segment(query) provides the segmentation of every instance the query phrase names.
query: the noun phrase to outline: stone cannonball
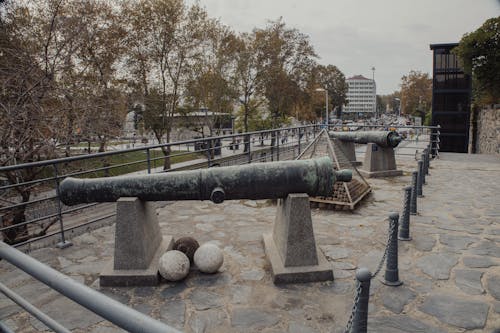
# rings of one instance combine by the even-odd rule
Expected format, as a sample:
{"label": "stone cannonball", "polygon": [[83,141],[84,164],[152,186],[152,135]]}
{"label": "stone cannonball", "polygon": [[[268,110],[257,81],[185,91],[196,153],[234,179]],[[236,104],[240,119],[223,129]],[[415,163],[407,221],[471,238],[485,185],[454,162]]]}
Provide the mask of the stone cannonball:
{"label": "stone cannonball", "polygon": [[173,246],[173,250],[177,250],[183,252],[189,259],[191,263],[193,262],[193,258],[195,251],[199,248],[199,244],[194,238],[190,237],[182,237],[178,239],[177,239],[174,244]]}
{"label": "stone cannonball", "polygon": [[190,267],[190,263],[188,258],[182,251],[172,250],[168,251],[161,256],[159,260],[159,272],[161,276],[167,280],[172,281],[178,281],[184,279],[188,275]]}
{"label": "stone cannonball", "polygon": [[194,255],[194,262],[201,272],[206,273],[213,273],[217,272],[222,265],[224,259],[222,250],[214,244],[209,243],[205,243],[199,247],[196,251]]}

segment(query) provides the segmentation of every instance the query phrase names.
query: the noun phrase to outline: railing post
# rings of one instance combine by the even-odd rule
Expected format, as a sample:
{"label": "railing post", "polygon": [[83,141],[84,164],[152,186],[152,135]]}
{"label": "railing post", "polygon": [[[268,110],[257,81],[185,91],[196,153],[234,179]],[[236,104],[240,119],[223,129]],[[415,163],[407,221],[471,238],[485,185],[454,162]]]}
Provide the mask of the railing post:
{"label": "railing post", "polygon": [[151,166],[150,149],[148,148],[146,149],[147,161],[147,170],[148,174],[151,174]]}
{"label": "railing post", "polygon": [[206,152],[207,158],[207,165],[210,169],[211,165],[211,153],[210,148],[211,150],[210,144],[210,140],[205,140],[204,143],[204,147]]}
{"label": "railing post", "polygon": [[298,155],[300,155],[301,151],[301,128],[298,128]]}
{"label": "railing post", "polygon": [[386,269],[384,278],[381,282],[386,285],[391,286],[399,286],[404,283],[399,280],[398,261],[398,237],[397,239],[399,214],[395,212],[389,215],[390,224],[389,235],[389,242],[387,245],[388,247]]}
{"label": "railing post", "polygon": [[245,135],[246,139],[244,139],[248,141],[245,143],[248,145],[247,152],[247,157],[248,163],[250,163],[252,162],[251,149],[251,136],[249,135]]}
{"label": "railing post", "polygon": [[413,170],[412,175],[411,194],[410,213],[412,215],[416,215],[417,213],[417,200],[418,192],[417,188],[418,184],[418,172]]}
{"label": "railing post", "polygon": [[405,194],[404,197],[403,211],[402,215],[401,226],[399,232],[399,240],[406,241],[407,241],[411,240],[410,233],[409,225],[410,223],[410,204],[411,198],[412,186],[406,186],[404,189]]}
{"label": "railing post", "polygon": [[425,155],[425,174],[428,175],[429,175],[430,157],[430,148],[428,145],[427,147],[424,151]]}
{"label": "railing post", "polygon": [[65,239],[64,228],[62,214],[62,204],[60,199],[59,182],[57,164],[53,164],[55,180],[57,200],[58,218],[60,226],[60,230],[61,240],[60,242],[56,244],[56,247],[62,249],[72,246],[73,244]]}
{"label": "railing post", "polygon": [[418,162],[418,176],[417,189],[417,193],[418,197],[423,197],[423,189],[422,191],[423,183],[423,162],[424,161],[420,160]]}
{"label": "railing post", "polygon": [[420,155],[420,159],[422,162],[422,185],[425,185],[426,183],[426,174],[425,170],[426,166],[425,155],[425,151]]}
{"label": "railing post", "polygon": [[276,142],[277,150],[276,148],[277,156],[277,161],[281,160],[280,159],[280,131],[279,130],[275,131],[276,133]]}
{"label": "railing post", "polygon": [[351,330],[349,330],[353,333],[366,333],[368,326],[368,315],[369,297],[370,285],[372,276],[370,271],[365,268],[360,268],[356,273],[357,284],[359,288],[357,291],[357,298],[355,301],[355,310]]}

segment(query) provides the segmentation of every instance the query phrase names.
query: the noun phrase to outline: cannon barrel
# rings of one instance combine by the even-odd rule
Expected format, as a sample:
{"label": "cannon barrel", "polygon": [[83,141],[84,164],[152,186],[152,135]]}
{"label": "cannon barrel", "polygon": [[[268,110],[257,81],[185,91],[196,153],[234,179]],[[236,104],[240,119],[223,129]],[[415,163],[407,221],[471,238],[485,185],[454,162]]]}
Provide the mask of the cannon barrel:
{"label": "cannon barrel", "polygon": [[344,132],[340,132],[330,131],[329,134],[330,138],[334,138],[342,141],[351,142],[362,144],[370,143],[374,143],[382,147],[389,147],[396,148],[402,140],[401,136],[395,131],[364,131]]}
{"label": "cannon barrel", "polygon": [[350,181],[352,176],[351,170],[342,170],[335,172],[332,161],[326,156],[318,159],[259,163],[238,166],[218,167],[206,169],[172,172],[149,175],[127,176],[87,179],[66,178],[60,185],[60,197],[62,202],[67,205],[95,202],[115,202],[121,197],[137,197],[144,201],[199,200],[211,200],[216,203],[236,199],[267,199],[284,198],[290,193],[306,193],[311,196],[329,196],[332,192],[335,181]]}

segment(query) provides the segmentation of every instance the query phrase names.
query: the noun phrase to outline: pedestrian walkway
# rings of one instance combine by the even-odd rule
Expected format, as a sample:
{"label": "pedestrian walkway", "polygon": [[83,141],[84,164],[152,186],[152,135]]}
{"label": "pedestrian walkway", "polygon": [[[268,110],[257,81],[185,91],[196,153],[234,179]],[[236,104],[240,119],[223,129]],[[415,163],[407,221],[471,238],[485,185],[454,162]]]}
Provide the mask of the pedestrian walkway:
{"label": "pedestrian walkway", "polygon": [[[193,236],[201,243],[212,241],[223,249],[225,261],[219,273],[208,276],[193,270],[183,282],[162,284],[158,287],[116,288],[99,288],[98,275],[106,261],[111,260],[114,241],[114,227],[104,227],[74,238],[74,246],[64,249],[46,248],[33,251],[32,256],[74,278],[138,310],[186,332],[329,332],[342,332],[350,315],[355,293],[354,273],[357,268],[364,267],[374,271],[383,254],[387,238],[388,213],[402,209],[403,187],[409,184],[417,162],[409,157],[398,157],[398,167],[405,172],[401,177],[368,180],[374,191],[354,212],[341,212],[313,209],[313,220],[316,241],[334,268],[335,281],[329,282],[276,286],[272,283],[269,264],[264,253],[262,234],[272,230],[276,209],[272,202],[247,200],[229,201],[216,205],[210,202],[184,201],[170,203],[158,209],[162,232],[176,237]],[[384,286],[377,278],[372,281],[368,324],[369,332],[391,333],[396,332],[491,332],[500,327],[500,245],[500,158],[493,156],[442,153],[440,159],[431,162],[430,174],[423,189],[424,197],[418,199],[418,215],[411,218],[411,242],[399,242],[399,275],[404,284],[399,287]],[[3,261],[0,265],[0,280],[74,332],[113,333],[122,331],[56,293]],[[0,318],[17,332],[43,332],[42,325],[4,297],[0,295]]]}

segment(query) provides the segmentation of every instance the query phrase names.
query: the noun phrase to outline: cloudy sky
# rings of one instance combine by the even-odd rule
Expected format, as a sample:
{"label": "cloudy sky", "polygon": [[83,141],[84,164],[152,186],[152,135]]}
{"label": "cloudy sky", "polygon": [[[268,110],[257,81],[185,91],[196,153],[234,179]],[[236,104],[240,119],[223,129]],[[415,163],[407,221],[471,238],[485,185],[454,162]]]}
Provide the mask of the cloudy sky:
{"label": "cloudy sky", "polygon": [[477,29],[486,19],[500,15],[500,0],[313,0],[306,1],[288,0],[188,0],[191,4],[197,1],[206,9],[211,17],[219,18],[221,22],[240,32],[249,32],[255,27],[264,27],[269,20],[275,20],[281,16],[289,27],[296,28],[309,37],[320,58],[319,63],[336,65],[348,77],[359,74],[372,78],[372,66],[376,68],[375,73],[378,94],[387,94],[399,89],[400,78],[411,70],[418,70],[432,74],[432,59],[428,44],[455,42],[459,41],[463,34]]}

